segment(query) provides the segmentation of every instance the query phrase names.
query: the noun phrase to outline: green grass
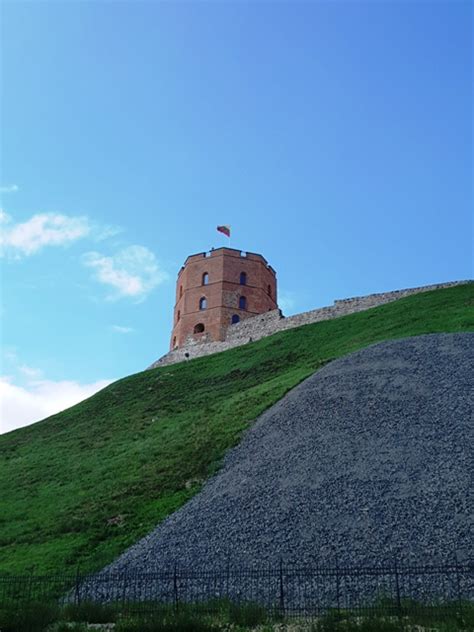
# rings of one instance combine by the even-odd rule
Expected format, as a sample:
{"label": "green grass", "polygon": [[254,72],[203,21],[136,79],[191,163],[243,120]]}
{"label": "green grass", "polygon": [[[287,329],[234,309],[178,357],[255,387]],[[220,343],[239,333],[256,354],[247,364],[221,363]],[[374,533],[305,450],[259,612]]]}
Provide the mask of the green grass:
{"label": "green grass", "polygon": [[436,332],[474,331],[474,283],[420,294],[364,312],[279,333],[257,342],[216,355],[140,373],[118,381],[80,404],[31,426],[0,436],[0,496],[3,502],[0,517],[0,571],[14,574],[23,573],[73,572],[78,565],[83,573],[96,570],[108,563],[196,493],[204,482],[219,466],[226,451],[237,443],[242,433],[255,418],[292,388],[328,361],[379,341]]}
{"label": "green grass", "polygon": [[[212,602],[180,604],[178,611],[171,605],[163,605],[157,610],[145,610],[140,614],[131,614],[118,603],[114,607],[86,602],[80,606],[59,606],[53,602],[23,601],[0,605],[0,629],[5,632],[84,632],[89,628],[87,624],[114,622],[116,632],[221,632],[291,632],[472,632],[474,619],[474,604],[465,602],[462,606],[458,603],[433,604],[423,606],[412,601],[407,608],[397,609],[380,607],[374,610],[374,603],[370,608],[370,614],[357,610],[344,610],[308,617],[304,616],[287,618],[277,612],[269,610],[255,603],[245,603],[235,604],[225,599]],[[419,616],[424,609],[425,615]]]}

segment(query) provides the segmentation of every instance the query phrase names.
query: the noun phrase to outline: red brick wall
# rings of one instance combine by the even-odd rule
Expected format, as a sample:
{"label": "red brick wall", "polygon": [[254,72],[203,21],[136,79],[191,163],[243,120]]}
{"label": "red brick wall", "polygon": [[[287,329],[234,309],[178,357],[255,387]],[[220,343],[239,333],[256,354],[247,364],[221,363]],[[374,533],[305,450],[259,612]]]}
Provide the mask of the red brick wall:
{"label": "red brick wall", "polygon": [[[189,256],[178,275],[176,291],[176,300],[170,349],[182,346],[190,334],[196,339],[211,341],[224,340],[226,330],[231,324],[232,315],[237,314],[241,320],[277,308],[277,297],[276,274],[261,255],[249,253],[242,257],[241,251],[226,248],[222,248],[206,253]],[[247,303],[245,310],[239,308],[239,296],[245,296]],[[196,324],[204,324],[204,333],[193,334]],[[204,297],[207,301],[207,309],[199,310],[199,300]],[[247,274],[246,285],[240,285],[240,276],[243,271]],[[204,272],[209,275],[208,285],[202,284]]]}

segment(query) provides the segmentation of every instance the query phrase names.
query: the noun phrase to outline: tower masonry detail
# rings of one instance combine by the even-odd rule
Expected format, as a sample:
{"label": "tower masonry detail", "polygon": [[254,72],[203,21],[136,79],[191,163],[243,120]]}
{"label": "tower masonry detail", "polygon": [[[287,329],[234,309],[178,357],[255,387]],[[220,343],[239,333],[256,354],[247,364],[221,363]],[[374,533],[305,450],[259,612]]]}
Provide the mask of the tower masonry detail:
{"label": "tower masonry detail", "polygon": [[174,350],[192,342],[214,342],[226,340],[227,329],[244,320],[266,312],[278,309],[276,272],[262,255],[224,247],[206,252],[189,256],[178,274],[176,289],[176,299],[170,349]]}

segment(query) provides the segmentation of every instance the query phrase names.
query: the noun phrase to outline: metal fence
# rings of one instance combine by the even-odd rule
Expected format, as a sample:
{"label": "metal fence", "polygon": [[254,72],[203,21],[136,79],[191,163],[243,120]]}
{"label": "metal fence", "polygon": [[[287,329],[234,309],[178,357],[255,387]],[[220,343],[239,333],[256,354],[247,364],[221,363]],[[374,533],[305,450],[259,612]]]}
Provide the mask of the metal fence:
{"label": "metal fence", "polygon": [[242,606],[249,603],[258,604],[274,614],[286,617],[317,617],[330,612],[376,615],[428,614],[432,612],[460,613],[474,603],[474,561],[462,564],[410,566],[338,567],[327,568],[286,566],[281,562],[276,566],[264,568],[236,568],[230,566],[224,569],[204,570],[179,568],[161,569],[148,573],[124,574],[102,573],[91,575],[52,575],[0,576],[0,604],[16,602],[20,603],[52,600],[64,604],[91,602],[108,604],[121,613],[154,613],[165,609],[195,608],[201,612],[217,613],[225,602]]}

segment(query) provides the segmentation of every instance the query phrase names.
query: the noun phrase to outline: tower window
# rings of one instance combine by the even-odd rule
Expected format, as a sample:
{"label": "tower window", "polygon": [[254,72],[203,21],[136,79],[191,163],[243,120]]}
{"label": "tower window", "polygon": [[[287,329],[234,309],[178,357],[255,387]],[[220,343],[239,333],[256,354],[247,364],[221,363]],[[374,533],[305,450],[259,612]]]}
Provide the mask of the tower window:
{"label": "tower window", "polygon": [[245,272],[241,272],[240,275],[240,284],[242,285],[246,285],[247,283],[247,275]]}
{"label": "tower window", "polygon": [[271,285],[268,285],[267,290],[268,297],[269,295],[271,298],[272,294]]}
{"label": "tower window", "polygon": [[197,324],[196,324],[193,331],[195,335],[196,334],[202,333],[205,331],[205,327],[203,323],[199,323]]}
{"label": "tower window", "polygon": [[201,310],[205,310],[207,307],[207,301],[206,297],[202,297],[199,302],[199,309]]}
{"label": "tower window", "polygon": [[180,319],[180,315],[181,316],[180,310],[178,310],[177,315],[177,321],[181,320]]}
{"label": "tower window", "polygon": [[240,296],[239,301],[239,308],[243,310],[246,310],[247,306],[247,300],[245,296]]}
{"label": "tower window", "polygon": [[209,275],[206,271],[202,276],[202,285],[208,285],[209,281]]}
{"label": "tower window", "polygon": [[177,337],[175,335],[173,338],[173,348],[176,348]]}
{"label": "tower window", "polygon": [[235,324],[239,323],[240,319],[240,318],[237,314],[233,314],[231,320],[231,324]]}
{"label": "tower window", "polygon": [[181,298],[183,295],[183,287],[181,284],[179,291],[179,297]]}

